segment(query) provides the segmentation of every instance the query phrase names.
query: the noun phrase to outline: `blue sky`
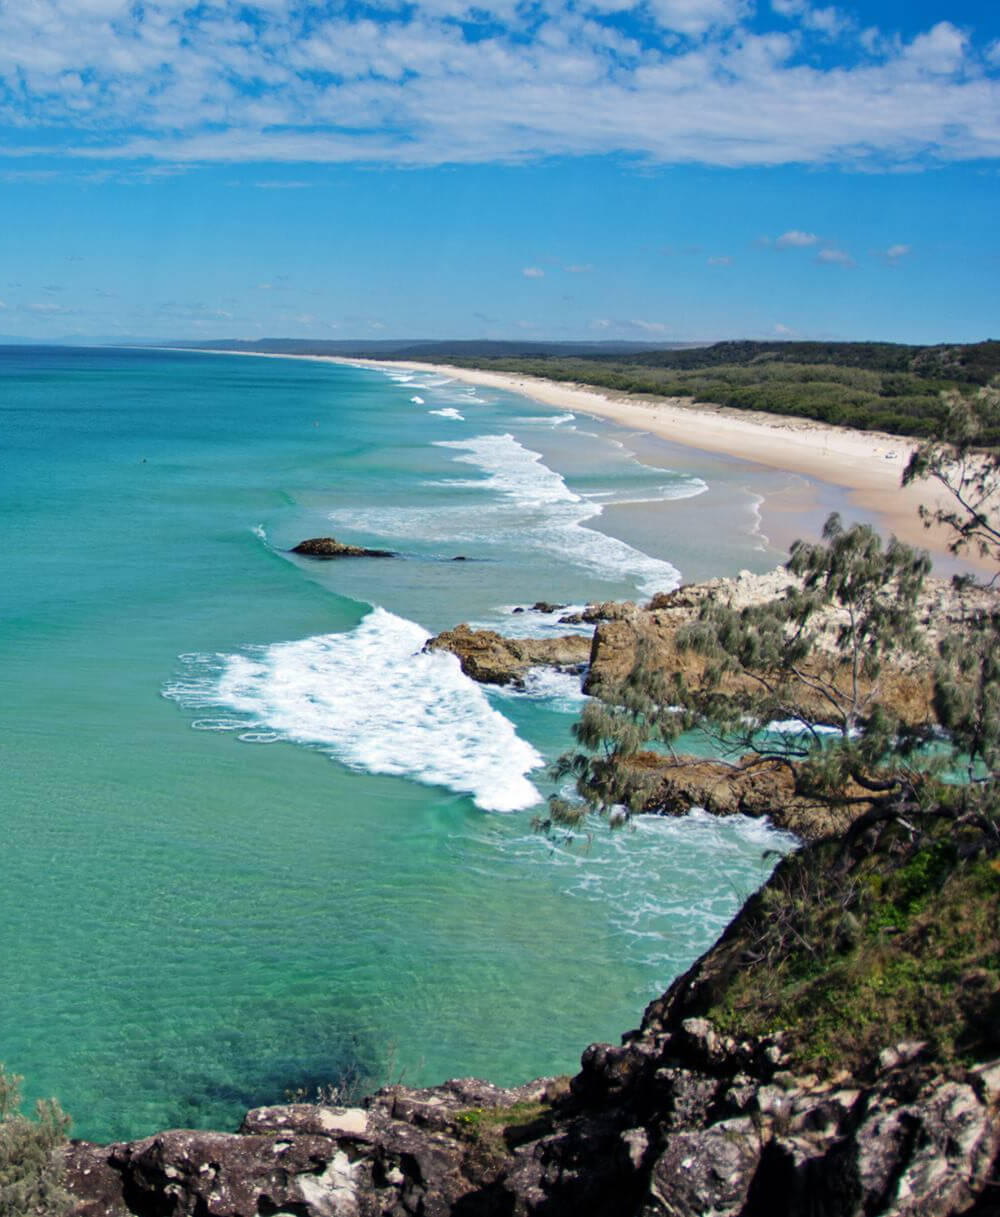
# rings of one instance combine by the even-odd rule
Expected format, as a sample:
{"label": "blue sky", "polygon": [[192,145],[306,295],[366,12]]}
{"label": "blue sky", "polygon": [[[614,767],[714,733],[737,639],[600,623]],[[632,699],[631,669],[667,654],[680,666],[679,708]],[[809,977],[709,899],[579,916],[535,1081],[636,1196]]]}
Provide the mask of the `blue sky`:
{"label": "blue sky", "polygon": [[183,0],[0,0],[0,333],[34,338],[487,337],[696,340],[736,337],[874,338],[920,342],[999,338],[1000,11],[994,2],[824,4],[798,0],[618,0],[404,4],[187,3]]}

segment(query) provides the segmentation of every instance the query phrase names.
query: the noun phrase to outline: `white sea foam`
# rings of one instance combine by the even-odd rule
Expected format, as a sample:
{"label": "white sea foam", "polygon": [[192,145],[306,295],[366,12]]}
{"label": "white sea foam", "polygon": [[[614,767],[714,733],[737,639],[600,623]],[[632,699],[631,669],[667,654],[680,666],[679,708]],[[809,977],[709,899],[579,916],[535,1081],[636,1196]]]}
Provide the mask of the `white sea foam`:
{"label": "white sea foam", "polygon": [[482,689],[462,673],[457,658],[444,652],[423,653],[422,647],[430,635],[418,625],[377,607],[352,631],[275,644],[229,655],[184,657],[184,674],[164,690],[165,696],[189,708],[215,710],[219,715],[195,720],[203,730],[239,730],[243,739],[261,743],[280,738],[319,748],[349,766],[372,773],[399,775],[467,794],[484,810],[515,811],[538,804],[541,796],[525,775],[544,764],[541,755],[517,735],[512,723],[490,705]]}
{"label": "white sea foam", "polygon": [[787,853],[800,845],[793,835],[774,829],[766,820],[735,816],[719,818],[698,810],[681,817],[639,816],[626,829],[612,832],[603,822],[594,821],[588,844],[579,833],[571,842],[559,836],[549,840],[530,833],[496,841],[496,847],[525,866],[538,866],[560,874],[565,891],[580,899],[599,904],[621,938],[626,958],[655,972],[654,981],[644,974],[643,984],[650,987],[635,994],[641,999],[668,982],[710,945],[731,919],[738,906],[765,880],[779,854]]}
{"label": "white sea foam", "polygon": [[465,421],[465,416],[460,413],[457,409],[450,407],[440,409],[436,409],[428,411],[429,414],[460,421]]}
{"label": "white sea foam", "polygon": [[411,403],[421,405],[425,404],[425,399],[417,395],[415,395],[410,398]]}
{"label": "white sea foam", "polygon": [[456,461],[474,465],[488,474],[486,480],[458,484],[490,489],[524,514],[530,530],[523,540],[529,547],[551,549],[566,559],[607,579],[634,579],[645,594],[674,589],[680,582],[680,574],[671,563],[649,556],[622,541],[581,526],[585,521],[600,514],[601,506],[571,491],[563,477],[543,464],[541,454],[523,446],[510,434],[482,436],[456,441],[439,441],[437,446],[461,451]]}
{"label": "white sea foam", "polygon": [[[807,725],[802,719],[789,719],[787,720],[775,720],[768,723],[764,729],[767,733],[791,735],[804,735],[808,733],[813,733],[817,735],[842,735],[841,729],[835,726],[820,724]],[[854,738],[858,737],[860,733],[853,729],[849,734]]]}
{"label": "white sea foam", "polygon": [[575,421],[576,416],[570,412],[564,414],[541,416],[529,416],[512,419],[511,421],[519,425],[534,425],[552,428],[562,426]]}
{"label": "white sea foam", "polygon": [[502,686],[493,691],[495,695],[511,698],[523,697],[549,704],[552,708],[563,712],[577,714],[588,699],[582,690],[582,674],[545,667],[531,668],[524,676],[522,688]]}
{"label": "white sea foam", "polygon": [[501,617],[470,623],[479,628],[488,628],[508,637],[519,638],[548,638],[570,634],[594,635],[594,624],[585,622],[571,623],[563,621],[564,617],[578,615],[584,611],[585,605],[568,604],[546,612],[522,606],[507,605],[500,608]]}

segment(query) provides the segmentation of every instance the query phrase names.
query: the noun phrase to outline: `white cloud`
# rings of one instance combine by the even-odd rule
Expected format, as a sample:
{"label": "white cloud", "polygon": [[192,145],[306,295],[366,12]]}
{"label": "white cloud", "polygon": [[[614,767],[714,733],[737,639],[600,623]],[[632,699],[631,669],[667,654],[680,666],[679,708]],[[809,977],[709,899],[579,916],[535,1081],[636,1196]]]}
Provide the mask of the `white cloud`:
{"label": "white cloud", "polygon": [[649,7],[656,21],[665,28],[689,35],[700,34],[712,26],[731,27],[736,25],[751,13],[752,5],[746,0],[648,0]]}
{"label": "white cloud", "polygon": [[834,247],[821,249],[816,256],[816,261],[822,264],[831,265],[838,265],[846,267],[853,267],[855,264],[854,259],[844,251]]}
{"label": "white cloud", "polygon": [[1000,81],[983,65],[1000,61],[995,42],[975,54],[968,35],[946,20],[905,43],[873,31],[841,45],[836,66],[821,66],[809,47],[843,35],[850,23],[839,8],[794,0],[771,0],[791,27],[786,33],[754,34],[742,25],[752,0],[645,0],[642,35],[626,36],[614,22],[627,0],[592,0],[582,9],[567,0],[547,0],[529,10],[511,0],[487,0],[479,7],[457,0],[366,8],[361,16],[345,5],[258,0],[247,9],[237,0],[195,6],[185,0],[35,0],[0,6],[0,118],[9,134],[1,154],[145,163],[147,172],[174,172],[193,163],[383,162],[418,165],[617,153],[659,163],[738,165],[861,163],[882,167],[923,160],[1000,157]]}
{"label": "white cloud", "polygon": [[929,32],[917,36],[904,51],[905,62],[930,73],[939,74],[950,74],[960,67],[964,57],[967,39],[965,34],[949,22],[944,21],[935,25]]}
{"label": "white cloud", "polygon": [[884,251],[884,256],[891,262],[895,262],[908,255],[911,251],[911,246],[901,243],[894,244]]}
{"label": "white cloud", "polygon": [[781,338],[793,336],[796,332],[795,330],[781,323],[775,323],[773,327],[773,332],[775,336]]}
{"label": "white cloud", "polygon": [[644,333],[659,334],[664,334],[669,332],[669,327],[662,323],[638,319],[634,319],[628,322],[628,325]]}
{"label": "white cloud", "polygon": [[577,274],[588,273],[592,272],[594,268],[592,264],[571,264],[565,266],[563,269],[568,273]]}
{"label": "white cloud", "polygon": [[777,238],[774,243],[777,248],[793,248],[814,246],[819,243],[820,238],[815,234],[797,230],[789,230]]}
{"label": "white cloud", "polygon": [[613,322],[608,319],[594,319],[589,324],[589,328],[596,330],[607,330],[613,328]]}
{"label": "white cloud", "polygon": [[733,265],[733,259],[728,256],[712,256],[707,259],[707,264],[710,266],[714,266],[727,267]]}
{"label": "white cloud", "polygon": [[543,269],[534,266],[524,267],[521,273],[525,277],[535,279],[544,277],[545,273]]}
{"label": "white cloud", "polygon": [[852,27],[852,22],[844,13],[832,6],[828,7],[810,9],[803,14],[802,23],[805,28],[819,32],[829,38],[836,38]]}

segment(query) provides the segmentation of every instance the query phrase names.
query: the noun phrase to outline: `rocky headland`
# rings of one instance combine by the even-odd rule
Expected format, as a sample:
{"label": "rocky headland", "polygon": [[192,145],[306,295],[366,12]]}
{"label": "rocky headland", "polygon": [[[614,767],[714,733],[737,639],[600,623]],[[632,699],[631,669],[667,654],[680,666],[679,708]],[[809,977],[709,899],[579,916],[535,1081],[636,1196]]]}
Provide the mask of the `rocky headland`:
{"label": "rocky headland", "polygon": [[427,651],[445,650],[457,655],[464,674],[482,683],[521,686],[530,668],[545,666],[562,670],[583,672],[590,659],[592,643],[588,636],[573,634],[552,638],[509,638],[491,630],[473,628],[466,624],[462,624],[429,640],[425,647]]}

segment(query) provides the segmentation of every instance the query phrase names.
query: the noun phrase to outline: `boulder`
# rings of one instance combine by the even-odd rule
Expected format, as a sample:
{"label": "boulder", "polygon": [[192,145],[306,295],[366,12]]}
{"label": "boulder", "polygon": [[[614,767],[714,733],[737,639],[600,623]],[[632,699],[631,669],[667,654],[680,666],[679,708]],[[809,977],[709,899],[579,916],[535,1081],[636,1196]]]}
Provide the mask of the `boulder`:
{"label": "boulder", "polygon": [[528,670],[538,666],[550,666],[566,670],[582,668],[590,658],[591,640],[584,635],[568,635],[556,638],[522,639],[507,638],[492,630],[478,630],[464,624],[430,639],[425,646],[426,651],[446,650],[456,655],[465,674],[478,682],[502,685],[521,685]]}
{"label": "boulder", "polygon": [[291,552],[312,558],[329,559],[345,557],[364,557],[387,558],[397,556],[392,551],[365,548],[341,542],[331,537],[320,537],[305,540],[294,546]]}

